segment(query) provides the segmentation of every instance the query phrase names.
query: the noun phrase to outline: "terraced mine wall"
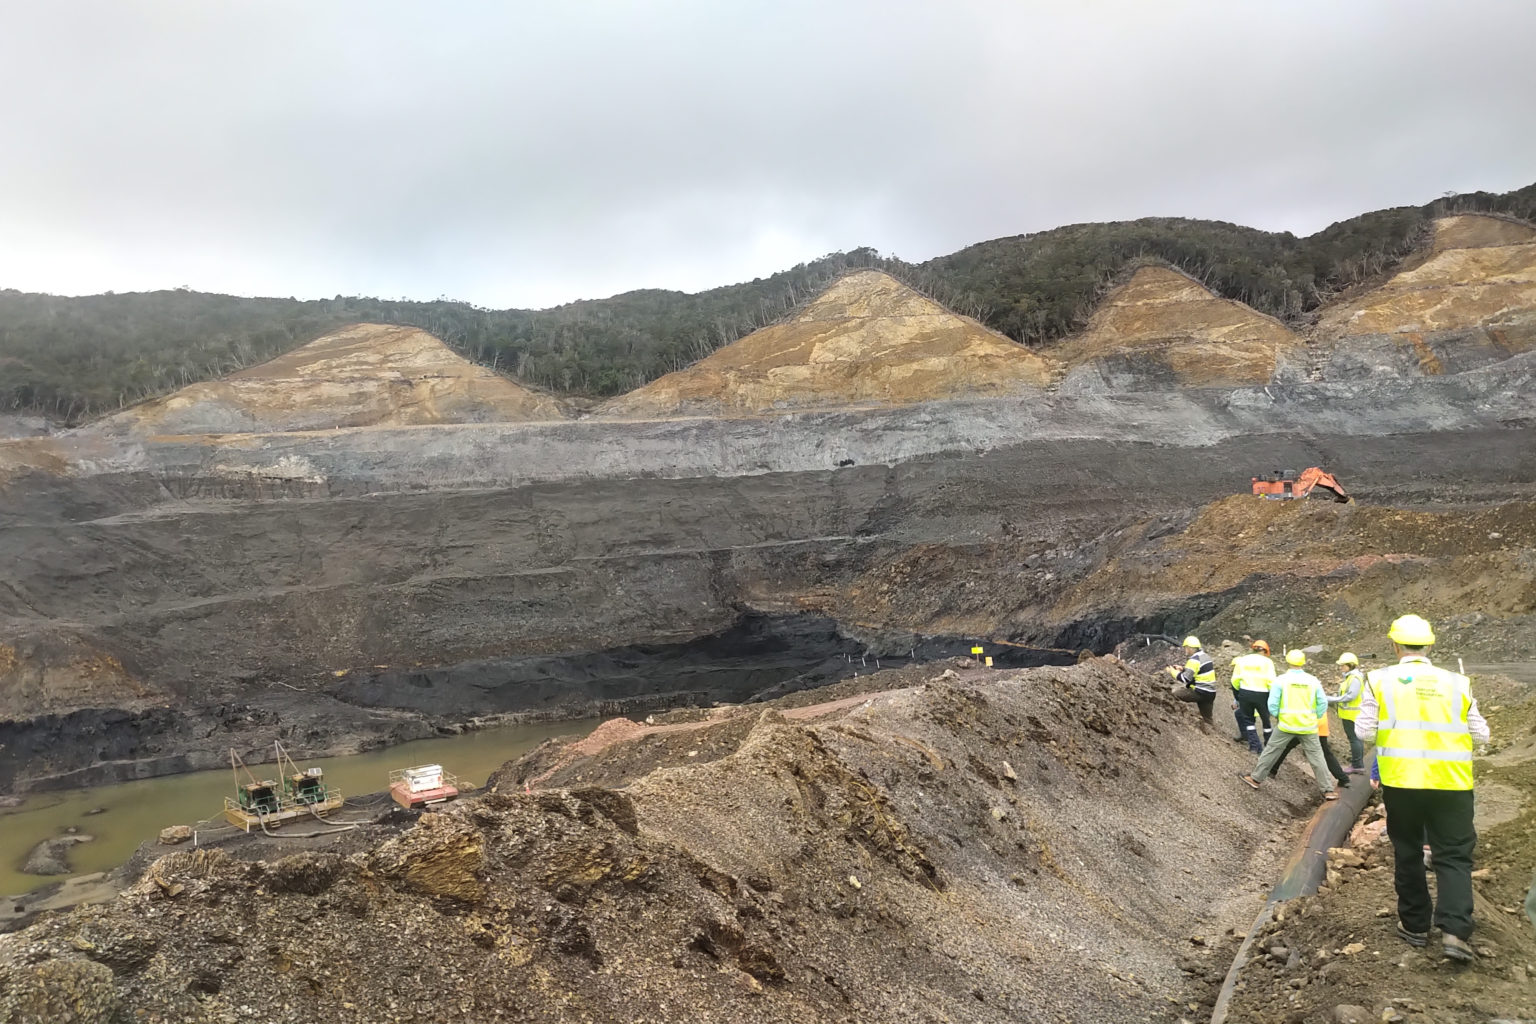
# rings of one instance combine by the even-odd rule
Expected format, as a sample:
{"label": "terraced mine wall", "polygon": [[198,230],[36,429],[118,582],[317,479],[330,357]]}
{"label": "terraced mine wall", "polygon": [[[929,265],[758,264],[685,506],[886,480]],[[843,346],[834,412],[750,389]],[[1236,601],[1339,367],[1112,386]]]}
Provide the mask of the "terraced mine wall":
{"label": "terraced mine wall", "polygon": [[[593,653],[627,645],[678,642],[730,629],[748,609],[846,582],[877,557],[927,544],[1022,538],[1046,546],[1080,543],[1129,520],[1183,510],[1247,487],[1249,475],[1277,467],[1328,466],[1371,501],[1475,500],[1530,493],[1536,484],[1536,356],[1527,354],[1484,369],[1444,378],[1109,396],[1051,395],[753,419],[450,426],[127,441],[74,436],[0,444],[0,640],[10,652],[0,713],[14,725],[89,709],[170,707],[178,713],[277,692],[300,693],[355,709],[358,722],[413,704],[385,679],[514,656]],[[1026,643],[1108,646],[1138,623],[1049,623]],[[434,713],[451,719],[479,707],[446,691]]]}

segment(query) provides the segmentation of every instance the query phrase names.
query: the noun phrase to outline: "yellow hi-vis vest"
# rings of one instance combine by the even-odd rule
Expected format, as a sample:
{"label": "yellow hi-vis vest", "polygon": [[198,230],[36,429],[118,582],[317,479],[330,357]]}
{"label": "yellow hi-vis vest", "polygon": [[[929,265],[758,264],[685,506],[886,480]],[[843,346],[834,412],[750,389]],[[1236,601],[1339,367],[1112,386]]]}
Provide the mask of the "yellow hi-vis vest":
{"label": "yellow hi-vis vest", "polygon": [[1465,676],[1433,666],[1426,659],[1410,657],[1394,667],[1371,671],[1368,680],[1378,704],[1379,722],[1375,747],[1382,785],[1403,788],[1442,790],[1471,790],[1473,786],[1473,741],[1466,717],[1471,706],[1470,683]]}
{"label": "yellow hi-vis vest", "polygon": [[1316,713],[1317,698],[1320,685],[1316,678],[1302,670],[1294,669],[1280,676],[1274,685],[1282,687],[1277,727],[1284,732],[1300,735],[1315,735],[1318,731],[1318,717]]}
{"label": "yellow hi-vis vest", "polygon": [[1356,668],[1347,673],[1344,680],[1341,692],[1347,692],[1351,686],[1359,684],[1359,690],[1353,698],[1335,705],[1340,720],[1354,720],[1358,717],[1365,693],[1365,685],[1363,673],[1360,669]]}
{"label": "yellow hi-vis vest", "polygon": [[1233,689],[1267,693],[1275,681],[1276,669],[1272,660],[1263,654],[1255,653],[1233,659],[1231,667]]}
{"label": "yellow hi-vis vest", "polygon": [[1187,660],[1185,667],[1193,678],[1197,688],[1204,688],[1214,690],[1214,685],[1216,681],[1216,671],[1214,663],[1202,650],[1197,650],[1195,654]]}

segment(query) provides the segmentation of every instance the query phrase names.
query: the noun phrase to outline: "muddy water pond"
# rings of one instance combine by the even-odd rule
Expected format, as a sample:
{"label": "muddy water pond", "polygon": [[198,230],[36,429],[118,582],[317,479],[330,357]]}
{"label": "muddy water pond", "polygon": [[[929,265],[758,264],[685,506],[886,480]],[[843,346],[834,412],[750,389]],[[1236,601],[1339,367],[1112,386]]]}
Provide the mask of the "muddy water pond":
{"label": "muddy water pond", "polygon": [[[156,837],[160,829],[173,824],[191,824],[214,817],[234,791],[231,771],[219,770],[139,780],[79,790],[31,795],[20,808],[0,811],[0,894],[20,895],[65,877],[25,874],[20,869],[35,843],[63,834],[72,827],[95,840],[73,846],[69,855],[74,875],[113,869],[127,860],[141,843]],[[594,719],[504,727],[409,743],[357,755],[302,761],[301,767],[323,767],[328,784],[347,794],[367,794],[386,789],[389,769],[423,763],[441,763],[463,780],[481,785],[492,771],[551,737],[585,733],[598,723]]]}

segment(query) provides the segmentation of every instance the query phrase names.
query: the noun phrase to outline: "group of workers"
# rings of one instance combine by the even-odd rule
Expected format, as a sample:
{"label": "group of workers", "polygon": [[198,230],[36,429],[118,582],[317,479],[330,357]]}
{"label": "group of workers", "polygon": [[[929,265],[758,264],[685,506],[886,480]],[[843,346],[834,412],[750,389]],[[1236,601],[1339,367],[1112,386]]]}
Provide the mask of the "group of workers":
{"label": "group of workers", "polygon": [[[1431,924],[1441,929],[1445,956],[1463,962],[1476,958],[1469,941],[1473,929],[1472,856],[1476,841],[1473,819],[1473,746],[1489,742],[1489,729],[1471,694],[1468,677],[1431,664],[1427,652],[1436,640],[1431,624],[1415,614],[1394,620],[1388,633],[1398,660],[1395,664],[1364,674],[1354,653],[1345,652],[1336,662],[1343,673],[1338,693],[1330,696],[1316,677],[1306,671],[1306,654],[1298,649],[1285,652],[1286,672],[1278,674],[1266,641],[1253,640],[1250,653],[1232,660],[1233,709],[1242,738],[1259,758],[1254,768],[1239,777],[1255,790],[1273,774],[1292,747],[1300,746],[1327,801],[1337,799],[1336,785],[1348,786],[1351,775],[1364,772],[1365,743],[1375,742],[1373,786],[1379,783],[1395,858],[1394,882],[1398,900],[1397,934],[1412,947],[1427,946]],[[1205,729],[1210,727],[1216,691],[1216,667],[1196,636],[1185,638],[1185,666],[1169,670],[1182,685],[1177,696],[1196,703]],[[1335,707],[1349,742],[1349,768],[1341,768],[1328,743],[1328,707]],[[1437,899],[1431,902],[1425,870],[1431,863],[1437,878]]]}

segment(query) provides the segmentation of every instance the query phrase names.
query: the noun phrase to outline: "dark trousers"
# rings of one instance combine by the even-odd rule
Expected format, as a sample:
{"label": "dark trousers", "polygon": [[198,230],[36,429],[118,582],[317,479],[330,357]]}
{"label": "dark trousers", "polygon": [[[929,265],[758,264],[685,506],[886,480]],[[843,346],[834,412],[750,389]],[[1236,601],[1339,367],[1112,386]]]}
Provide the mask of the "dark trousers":
{"label": "dark trousers", "polygon": [[[1472,858],[1476,842],[1473,791],[1407,789],[1382,785],[1381,790],[1386,811],[1388,834],[1393,845],[1399,921],[1409,931],[1428,932],[1432,922],[1444,932],[1465,940],[1472,935],[1473,892],[1471,882]],[[1437,900],[1432,907],[1421,845],[1428,838],[1436,878]]]}
{"label": "dark trousers", "polygon": [[[1238,705],[1236,716],[1239,728],[1243,730],[1251,752],[1257,755],[1261,753],[1272,732],[1271,720],[1268,708],[1268,693],[1241,689],[1234,692]],[[1262,736],[1255,725],[1255,715],[1262,721]]]}
{"label": "dark trousers", "polygon": [[1356,733],[1354,719],[1340,719],[1341,723],[1349,743],[1351,767],[1357,770],[1363,770],[1364,745]]}
{"label": "dark trousers", "polygon": [[[1329,772],[1340,785],[1348,786],[1351,777],[1344,772],[1331,749],[1328,737],[1319,735],[1318,739],[1322,751],[1325,764]],[[1272,777],[1284,762],[1286,756],[1300,739],[1293,738],[1282,751],[1270,773]]]}
{"label": "dark trousers", "polygon": [[1208,724],[1213,724],[1213,716],[1212,712],[1215,699],[1215,692],[1201,690],[1189,687],[1185,687],[1176,694],[1178,700],[1196,702],[1199,713],[1203,721]]}

